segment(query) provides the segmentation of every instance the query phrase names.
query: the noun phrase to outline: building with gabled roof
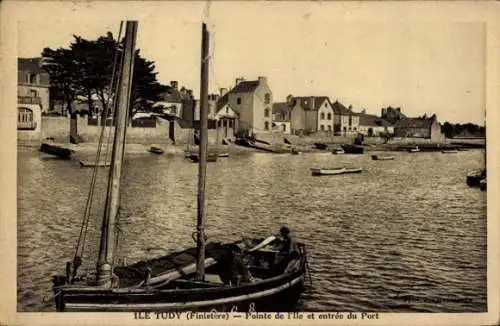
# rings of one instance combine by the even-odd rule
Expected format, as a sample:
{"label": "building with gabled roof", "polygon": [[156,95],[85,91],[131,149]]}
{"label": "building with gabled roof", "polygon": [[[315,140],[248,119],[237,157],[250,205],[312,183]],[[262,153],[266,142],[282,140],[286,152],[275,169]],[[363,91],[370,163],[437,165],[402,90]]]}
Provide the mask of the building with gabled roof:
{"label": "building with gabled roof", "polygon": [[325,96],[301,96],[295,97],[290,94],[287,98],[287,103],[289,103],[291,110],[290,118],[292,133],[296,134],[317,132],[320,131],[333,133],[333,129],[334,113],[329,98]]}
{"label": "building with gabled roof", "polygon": [[270,132],[272,129],[272,113],[273,95],[266,77],[260,76],[257,80],[247,81],[242,78],[237,78],[234,86],[231,90],[221,89],[221,93],[215,106],[216,110],[216,114],[227,105],[237,114],[237,122],[235,122],[235,133],[248,136],[260,132]]}
{"label": "building with gabled roof", "polygon": [[429,117],[428,118],[426,114],[422,117],[410,118],[404,118],[397,121],[394,126],[394,137],[400,137],[423,138],[430,139],[434,141],[443,141],[444,139],[443,133],[441,131],[441,127],[437,119],[436,113]]}
{"label": "building with gabled roof", "polygon": [[334,122],[334,131],[335,135],[339,135],[346,136],[356,135],[359,131],[359,116],[353,112],[351,107],[347,108],[341,103],[337,99],[332,105],[335,117]]}
{"label": "building with gabled roof", "polygon": [[377,116],[378,115],[368,114],[363,112],[358,114],[359,120],[359,132],[366,136],[377,136],[390,134],[394,134],[394,126],[389,122]]}

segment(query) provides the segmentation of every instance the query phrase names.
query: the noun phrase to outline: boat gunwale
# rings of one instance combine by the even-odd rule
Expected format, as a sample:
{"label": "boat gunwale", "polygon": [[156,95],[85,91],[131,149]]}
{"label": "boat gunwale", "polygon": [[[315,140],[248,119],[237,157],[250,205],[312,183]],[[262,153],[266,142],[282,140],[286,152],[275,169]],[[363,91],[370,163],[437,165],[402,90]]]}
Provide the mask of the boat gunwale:
{"label": "boat gunwale", "polygon": [[[109,288],[87,285],[83,286],[73,285],[64,285],[53,288],[58,292],[66,294],[80,294],[84,295],[85,293],[92,294],[98,293],[107,294],[145,294],[152,295],[160,293],[165,294],[173,293],[184,294],[193,294],[201,291],[206,293],[209,292],[217,292],[223,290],[230,290],[247,289],[276,282],[282,279],[288,278],[301,277],[305,272],[305,255],[300,260],[300,267],[296,270],[289,273],[285,273],[265,279],[261,279],[255,282],[234,286],[224,284],[214,287],[203,287],[188,289],[157,289],[152,286],[148,288],[147,287],[135,288],[130,286],[122,288]],[[213,285],[217,283],[205,282],[200,282],[203,283]]]}

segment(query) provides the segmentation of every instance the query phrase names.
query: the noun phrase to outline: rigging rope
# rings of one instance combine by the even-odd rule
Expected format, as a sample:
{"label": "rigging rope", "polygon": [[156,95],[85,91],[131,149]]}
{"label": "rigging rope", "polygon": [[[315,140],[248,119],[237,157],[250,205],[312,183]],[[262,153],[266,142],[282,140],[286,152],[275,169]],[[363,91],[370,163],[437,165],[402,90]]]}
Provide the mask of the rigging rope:
{"label": "rigging rope", "polygon": [[[107,124],[106,123],[106,118],[102,127],[99,138],[95,164],[90,184],[90,187],[85,208],[84,218],[83,219],[73,261],[73,275],[76,275],[76,270],[81,263],[81,256],[83,253],[86,238],[88,231],[88,227],[90,219],[92,205],[93,201],[94,193],[98,170],[98,165],[101,155],[104,133]],[[116,72],[116,65],[119,52],[116,50],[113,64],[111,81],[110,82],[110,90],[111,96],[114,96],[114,76]],[[109,108],[107,104],[104,110],[104,117],[107,118],[109,112]],[[123,22],[120,22],[120,26],[119,30],[118,39],[119,40],[122,32]],[[105,159],[107,159],[107,152],[109,149],[109,135],[108,137],[107,150]],[[111,134],[111,128],[109,128],[110,132]],[[113,101],[113,107],[115,102]]]}

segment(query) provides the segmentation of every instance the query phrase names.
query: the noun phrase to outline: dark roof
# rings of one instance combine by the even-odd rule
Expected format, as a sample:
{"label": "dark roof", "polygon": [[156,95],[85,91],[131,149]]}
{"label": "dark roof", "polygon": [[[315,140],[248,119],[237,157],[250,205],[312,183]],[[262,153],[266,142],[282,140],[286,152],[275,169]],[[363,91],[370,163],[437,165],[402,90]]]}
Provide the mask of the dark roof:
{"label": "dark roof", "polygon": [[275,116],[274,121],[279,121],[281,122],[286,121],[290,121],[290,115],[291,111],[293,108],[293,106],[290,106],[288,103],[284,102],[278,102],[273,104],[272,112],[274,116]]}
{"label": "dark roof", "polygon": [[179,90],[175,89],[170,89],[169,91],[165,92],[162,94],[160,96],[161,101],[167,102],[178,103],[182,103],[182,96]]}
{"label": "dark roof", "polygon": [[231,91],[233,93],[242,93],[253,92],[259,85],[259,81],[257,80],[253,81],[242,81],[237,84]]}
{"label": "dark roof", "polygon": [[359,125],[366,126],[379,126],[386,127],[391,126],[391,123],[375,115],[369,114],[365,114],[361,113],[356,115],[360,116],[359,117]]}
{"label": "dark roof", "polygon": [[[293,97],[293,105],[294,107],[298,101],[302,109],[307,110],[318,110],[323,102],[326,100],[329,104],[331,104],[328,97],[324,96],[303,96],[299,97]],[[314,97],[314,108],[311,107],[311,99],[313,99]]]}
{"label": "dark roof", "polygon": [[40,74],[41,73],[47,73],[45,70],[40,67],[40,64],[41,58],[18,58],[18,71],[28,71],[34,73]]}
{"label": "dark roof", "polygon": [[[216,113],[220,111],[228,102],[228,94],[230,93],[226,93],[226,94],[219,98],[216,103],[216,107],[215,111]],[[235,112],[237,112],[236,109]]]}
{"label": "dark roof", "polygon": [[431,117],[406,118],[399,120],[395,123],[395,128],[417,128],[424,129],[430,128],[433,122],[434,122],[435,117],[434,115]]}
{"label": "dark roof", "polygon": [[290,109],[288,103],[284,102],[275,102],[277,103],[273,103],[272,112],[274,115],[275,113],[288,112]]}
{"label": "dark roof", "polygon": [[352,115],[353,113],[342,104],[340,102],[336,101],[332,104],[334,114],[339,115]]}

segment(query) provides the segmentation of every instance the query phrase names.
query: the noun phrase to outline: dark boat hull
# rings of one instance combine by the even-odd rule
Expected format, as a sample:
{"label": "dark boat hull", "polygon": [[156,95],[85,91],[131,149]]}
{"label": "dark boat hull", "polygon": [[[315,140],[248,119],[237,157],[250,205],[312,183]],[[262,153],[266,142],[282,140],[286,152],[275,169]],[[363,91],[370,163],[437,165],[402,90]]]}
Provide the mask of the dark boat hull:
{"label": "dark boat hull", "polygon": [[160,155],[164,153],[164,152],[161,148],[157,147],[150,147],[150,149],[148,150],[150,153]]}
{"label": "dark boat hull", "polygon": [[[115,268],[115,273],[118,277],[120,286],[113,288],[103,288],[86,285],[69,285],[55,277],[53,289],[57,311],[74,312],[89,312],[108,311],[117,312],[150,311],[160,312],[187,311],[294,311],[301,294],[305,288],[307,260],[304,244],[299,244],[299,255],[290,261],[292,268],[287,272],[279,272],[275,275],[275,267],[262,267],[250,263],[250,273],[257,279],[253,282],[237,285],[221,282],[202,282],[192,280],[194,274],[189,273],[183,278],[160,278],[170,271],[181,270],[181,266],[186,266],[196,261],[196,247],[144,262],[138,262],[132,265]],[[207,245],[206,257],[217,260],[217,264],[206,268],[207,275],[218,275],[225,280],[224,271],[227,266],[228,245],[211,243]],[[250,256],[257,260],[266,256],[273,261],[274,251],[259,250]],[[152,274],[150,285],[145,287],[141,281],[146,270],[150,270]]]}
{"label": "dark boat hull", "polygon": [[58,311],[73,312],[97,312],[101,311],[118,312],[151,311],[161,312],[184,311],[275,311],[294,311],[304,287],[304,272],[300,271],[279,279],[255,283],[247,286],[237,287],[219,287],[199,289],[173,290],[152,290],[148,294],[147,290],[141,291],[120,292],[111,290],[98,292],[94,291],[60,291],[57,298],[56,306]]}
{"label": "dark boat hull", "polygon": [[362,154],[364,153],[364,149],[362,146],[356,145],[343,145],[341,146],[344,151],[345,154]]}
{"label": "dark boat hull", "polygon": [[[208,154],[207,157],[206,161],[209,162],[216,162],[218,157],[218,155],[216,154]],[[199,162],[199,155],[197,154],[190,154],[189,156],[188,154],[188,159],[195,163]]]}
{"label": "dark boat hull", "polygon": [[328,145],[327,144],[319,143],[314,143],[314,145],[317,149],[324,150],[328,149]]}
{"label": "dark boat hull", "polygon": [[59,157],[65,159],[70,159],[71,155],[72,155],[72,151],[69,149],[58,146],[45,143],[42,143],[40,149],[41,152],[51,155]]}

